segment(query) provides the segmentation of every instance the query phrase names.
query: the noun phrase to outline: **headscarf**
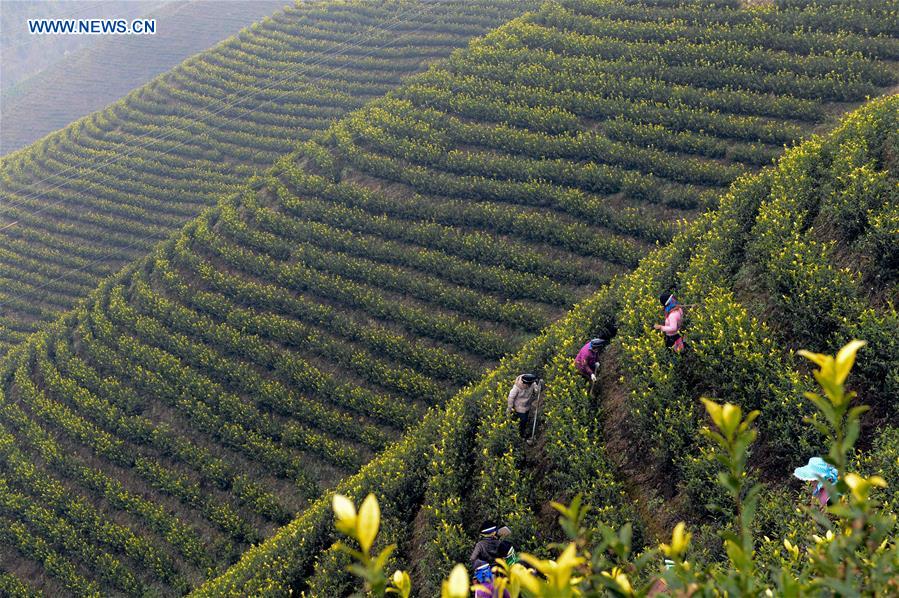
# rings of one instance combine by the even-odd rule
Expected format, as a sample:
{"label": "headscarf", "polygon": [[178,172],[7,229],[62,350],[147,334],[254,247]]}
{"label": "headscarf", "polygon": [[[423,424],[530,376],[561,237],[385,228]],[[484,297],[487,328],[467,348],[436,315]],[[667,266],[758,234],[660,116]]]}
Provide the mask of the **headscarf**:
{"label": "headscarf", "polygon": [[474,564],[475,569],[474,574],[474,579],[481,583],[492,581],[493,577],[490,564],[481,560],[477,560]]}
{"label": "headscarf", "polygon": [[672,293],[662,293],[659,298],[662,305],[663,305],[664,309],[666,315],[674,309],[680,305]]}

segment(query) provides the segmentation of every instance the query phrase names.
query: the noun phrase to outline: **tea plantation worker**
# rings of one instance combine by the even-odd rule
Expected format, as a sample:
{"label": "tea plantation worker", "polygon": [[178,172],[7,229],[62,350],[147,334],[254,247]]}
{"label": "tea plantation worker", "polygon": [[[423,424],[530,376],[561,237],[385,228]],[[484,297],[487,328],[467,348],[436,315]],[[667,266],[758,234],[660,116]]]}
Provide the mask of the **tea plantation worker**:
{"label": "tea plantation worker", "polygon": [[519,432],[521,438],[526,438],[528,433],[528,419],[530,410],[535,403],[541,389],[542,383],[535,374],[527,373],[517,377],[508,395],[507,402],[507,413],[510,415],[514,412],[519,424]]}
{"label": "tea plantation worker", "polygon": [[476,544],[470,558],[472,564],[479,560],[489,563],[494,563],[497,558],[503,558],[507,555],[500,553],[503,542],[503,539],[511,535],[511,530],[506,526],[501,527],[496,523],[492,521],[485,521],[481,528],[480,535],[480,539]]}
{"label": "tea plantation worker", "polygon": [[830,499],[827,489],[824,484],[825,480],[831,484],[835,484],[838,479],[838,472],[836,468],[829,464],[819,457],[812,457],[805,466],[794,469],[794,476],[801,480],[809,482],[809,485],[815,487],[812,491],[812,502],[813,506],[818,506],[822,511],[826,508]]}
{"label": "tea plantation worker", "polygon": [[587,343],[581,348],[574,361],[575,367],[582,376],[592,382],[596,382],[596,370],[598,363],[598,357],[601,347],[606,343],[605,339],[599,338],[594,338]]}
{"label": "tea plantation worker", "polygon": [[475,571],[472,586],[476,588],[474,598],[509,598],[511,594],[505,589],[501,597],[494,586],[494,578],[491,564],[482,560],[477,560],[474,564]]}
{"label": "tea plantation worker", "polygon": [[670,348],[679,353],[686,347],[680,331],[683,319],[683,308],[678,302],[672,293],[665,292],[660,295],[659,299],[664,309],[665,315],[665,323],[661,325],[655,323],[654,328],[663,332],[665,336],[665,345]]}

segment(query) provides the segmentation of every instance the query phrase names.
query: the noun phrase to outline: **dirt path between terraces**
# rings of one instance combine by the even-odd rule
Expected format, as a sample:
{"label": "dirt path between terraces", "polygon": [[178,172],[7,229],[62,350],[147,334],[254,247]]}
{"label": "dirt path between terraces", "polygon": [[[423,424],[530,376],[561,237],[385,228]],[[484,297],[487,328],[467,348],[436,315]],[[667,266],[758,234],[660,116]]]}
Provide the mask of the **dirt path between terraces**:
{"label": "dirt path between terraces", "polygon": [[617,347],[612,346],[600,358],[600,374],[595,392],[601,406],[602,436],[608,458],[616,469],[616,477],[622,484],[643,523],[648,536],[646,541],[651,544],[669,540],[672,529],[678,520],[678,496],[666,496],[665,487],[666,482],[648,451],[642,447],[643,443],[635,426],[631,425],[627,406],[628,392],[619,380],[622,374],[619,368]]}

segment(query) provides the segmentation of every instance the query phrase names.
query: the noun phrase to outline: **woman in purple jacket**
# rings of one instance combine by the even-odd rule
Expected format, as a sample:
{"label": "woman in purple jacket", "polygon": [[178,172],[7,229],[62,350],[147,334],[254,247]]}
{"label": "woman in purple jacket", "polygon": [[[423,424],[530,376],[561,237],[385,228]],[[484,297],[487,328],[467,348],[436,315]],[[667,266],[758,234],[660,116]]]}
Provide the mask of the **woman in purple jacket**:
{"label": "woman in purple jacket", "polygon": [[606,341],[600,338],[594,338],[587,343],[581,348],[574,361],[575,366],[579,373],[586,379],[595,382],[596,378],[596,369],[598,361],[599,350]]}
{"label": "woman in purple jacket", "polygon": [[489,563],[479,560],[474,563],[475,571],[472,585],[475,590],[474,598],[510,598],[510,593],[505,589],[501,597],[494,585],[494,577],[492,573],[492,567]]}

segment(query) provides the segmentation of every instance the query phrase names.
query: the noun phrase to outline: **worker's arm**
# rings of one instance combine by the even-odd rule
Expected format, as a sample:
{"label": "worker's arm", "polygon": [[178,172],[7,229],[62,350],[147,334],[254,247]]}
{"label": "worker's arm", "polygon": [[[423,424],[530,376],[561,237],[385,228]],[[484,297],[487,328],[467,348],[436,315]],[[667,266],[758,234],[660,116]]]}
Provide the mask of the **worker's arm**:
{"label": "worker's arm", "polygon": [[585,364],[585,375],[589,376],[590,380],[594,383],[596,380],[596,374],[598,367],[598,355],[594,353],[591,353],[588,360]]}
{"label": "worker's arm", "polygon": [[509,393],[507,400],[507,411],[512,412],[514,408],[514,404],[515,400],[518,396],[519,388],[517,384],[513,384],[513,386]]}
{"label": "worker's arm", "polygon": [[478,560],[483,560],[489,563],[489,556],[484,554],[483,553],[482,544],[478,542],[470,556],[470,561],[473,565]]}

